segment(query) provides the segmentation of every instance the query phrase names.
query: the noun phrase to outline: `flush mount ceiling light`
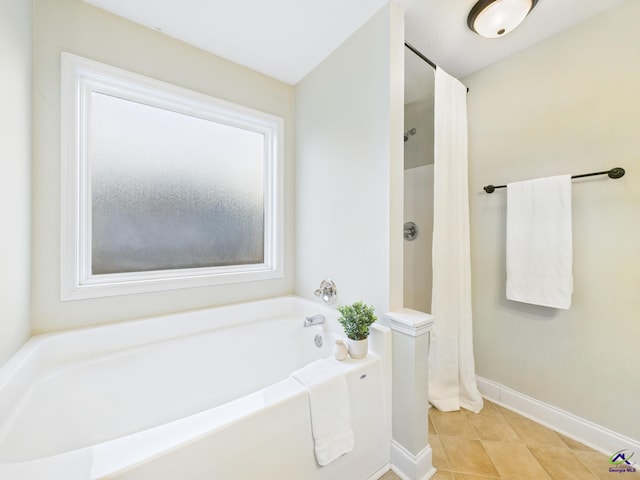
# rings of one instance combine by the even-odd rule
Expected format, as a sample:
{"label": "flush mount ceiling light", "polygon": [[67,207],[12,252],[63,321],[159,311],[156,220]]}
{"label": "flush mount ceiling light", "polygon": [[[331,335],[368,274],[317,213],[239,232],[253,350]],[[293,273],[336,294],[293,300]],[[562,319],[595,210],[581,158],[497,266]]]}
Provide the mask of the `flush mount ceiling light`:
{"label": "flush mount ceiling light", "polygon": [[479,0],[470,11],[467,21],[469,28],[484,37],[491,38],[497,38],[508,33],[517,27],[534,7],[538,0]]}

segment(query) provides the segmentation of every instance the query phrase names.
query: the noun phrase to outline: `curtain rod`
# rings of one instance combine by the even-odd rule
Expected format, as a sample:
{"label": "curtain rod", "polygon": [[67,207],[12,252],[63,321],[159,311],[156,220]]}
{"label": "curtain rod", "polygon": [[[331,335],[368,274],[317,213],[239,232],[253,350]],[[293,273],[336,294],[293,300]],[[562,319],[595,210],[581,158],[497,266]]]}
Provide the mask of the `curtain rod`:
{"label": "curtain rod", "polygon": [[431,66],[432,68],[437,69],[437,65],[424,55],[418,50],[410,44],[409,43],[405,41],[403,44],[419,57]]}
{"label": "curtain rod", "polygon": [[[434,70],[438,68],[436,64],[428,58],[412,45],[405,41],[404,44],[405,46],[420,58],[432,67]],[[469,92],[469,88],[467,86],[465,91]]]}
{"label": "curtain rod", "polygon": [[[575,175],[571,176],[572,179],[594,176],[608,174],[609,178],[616,179],[621,178],[625,173],[625,169],[618,167],[611,169],[612,170],[591,173]],[[493,193],[497,189],[502,188],[506,188],[508,185],[500,185],[496,186],[492,185],[488,185],[483,187],[483,188],[486,193]]]}

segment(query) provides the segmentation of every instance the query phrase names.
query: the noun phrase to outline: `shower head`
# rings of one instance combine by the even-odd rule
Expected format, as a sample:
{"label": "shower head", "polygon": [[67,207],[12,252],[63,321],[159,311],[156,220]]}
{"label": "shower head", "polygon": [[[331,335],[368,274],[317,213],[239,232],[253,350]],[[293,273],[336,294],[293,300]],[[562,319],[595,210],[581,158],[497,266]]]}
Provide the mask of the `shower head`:
{"label": "shower head", "polygon": [[404,133],[404,142],[407,142],[409,138],[409,136],[412,136],[416,134],[416,128],[411,128],[411,129]]}

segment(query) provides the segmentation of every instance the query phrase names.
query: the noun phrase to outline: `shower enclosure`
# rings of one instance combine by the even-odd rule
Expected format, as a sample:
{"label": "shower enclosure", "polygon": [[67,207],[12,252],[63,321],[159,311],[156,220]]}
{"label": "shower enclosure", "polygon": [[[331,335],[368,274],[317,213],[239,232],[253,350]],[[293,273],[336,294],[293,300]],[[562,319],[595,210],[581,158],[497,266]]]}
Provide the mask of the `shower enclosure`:
{"label": "shower enclosure", "polygon": [[404,162],[404,307],[431,313],[432,265],[433,199],[434,145],[434,71],[432,67],[408,48],[405,49]]}

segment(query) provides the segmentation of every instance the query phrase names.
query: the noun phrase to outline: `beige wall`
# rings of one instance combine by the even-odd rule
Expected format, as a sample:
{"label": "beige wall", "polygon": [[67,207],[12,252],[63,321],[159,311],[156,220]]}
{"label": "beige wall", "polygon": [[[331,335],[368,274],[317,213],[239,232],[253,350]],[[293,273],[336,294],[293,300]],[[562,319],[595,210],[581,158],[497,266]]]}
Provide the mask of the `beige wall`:
{"label": "beige wall", "polygon": [[296,261],[296,292],[301,296],[313,298],[313,292],[324,278],[330,277],[336,282],[338,291],[337,305],[360,300],[374,305],[379,316],[392,308],[400,308],[402,304],[402,195],[403,169],[402,146],[403,84],[403,18],[398,6],[390,4],[385,6],[297,85],[296,94],[296,205],[297,256]]}
{"label": "beige wall", "polygon": [[[294,91],[293,87],[182,43],[153,30],[142,27],[77,0],[34,0],[34,91],[33,226],[34,230],[33,257],[32,308],[34,333],[52,331],[121,320],[289,293],[293,292],[293,137]],[[184,289],[165,292],[66,302],[60,302],[60,242],[60,51],[66,51],[276,115],[285,118],[286,248],[286,270],[284,279],[213,287]]]}
{"label": "beige wall", "polygon": [[[588,21],[464,79],[469,88],[470,185],[475,357],[479,375],[628,436],[640,440],[640,416],[637,411],[640,397],[639,341],[640,335],[640,168],[640,2],[629,0],[620,7]],[[481,186],[559,174],[578,174],[618,167],[625,167],[627,175],[618,181],[602,177],[573,181],[574,292],[571,310],[557,310],[505,300],[505,190],[485,195]]]}
{"label": "beige wall", "polygon": [[0,366],[26,340],[30,331],[30,270],[31,228],[31,100],[32,54],[31,49],[32,27],[32,10],[30,1],[0,0],[0,58],[2,62],[2,72],[0,76],[0,131],[2,154],[0,161],[0,222],[2,226],[0,241],[0,302],[2,309],[0,320]]}

